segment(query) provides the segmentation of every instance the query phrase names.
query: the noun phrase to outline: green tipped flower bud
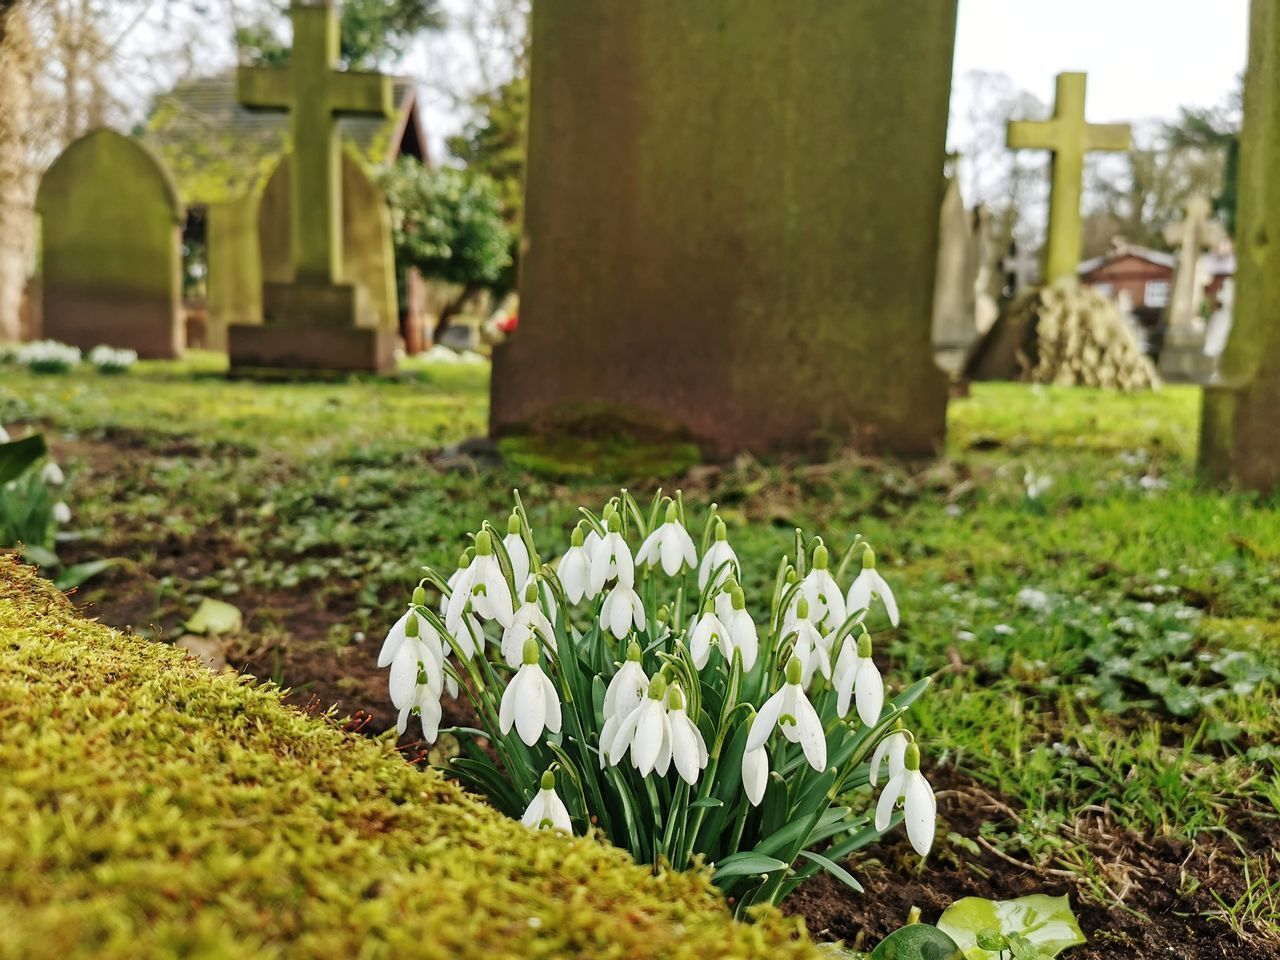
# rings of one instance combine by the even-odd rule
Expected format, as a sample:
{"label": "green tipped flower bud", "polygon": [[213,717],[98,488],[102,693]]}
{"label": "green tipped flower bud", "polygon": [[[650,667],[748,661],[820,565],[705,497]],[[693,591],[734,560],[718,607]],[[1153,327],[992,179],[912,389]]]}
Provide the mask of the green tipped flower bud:
{"label": "green tipped flower bud", "polygon": [[829,551],[823,544],[819,544],[814,551],[812,562],[813,569],[818,570],[823,570],[828,568],[829,562]]}
{"label": "green tipped flower bud", "polygon": [[492,537],[487,530],[482,530],[476,534],[474,544],[475,552],[478,557],[483,557],[492,555],[493,551]]}
{"label": "green tipped flower bud", "polygon": [[522,526],[520,517],[517,511],[513,510],[508,521],[507,530],[509,535],[520,535]]}
{"label": "green tipped flower bud", "polygon": [[684,696],[679,686],[674,684],[668,689],[667,696],[667,703],[668,709],[674,710],[679,709],[684,709],[685,703]]}
{"label": "green tipped flower bud", "polygon": [[538,600],[538,587],[536,581],[531,579],[525,590],[525,603],[536,604]]}
{"label": "green tipped flower bud", "polygon": [[724,579],[721,589],[724,592],[731,594],[734,590],[739,588],[739,584],[734,576],[730,575]]}
{"label": "green tipped flower bud", "polygon": [[574,528],[571,537],[571,546],[577,548],[583,547],[585,539],[581,523]]}
{"label": "green tipped flower bud", "polygon": [[786,680],[788,684],[796,685],[800,685],[803,675],[803,665],[801,661],[798,657],[793,656],[789,661],[786,667]]}
{"label": "green tipped flower bud", "polygon": [[533,639],[529,639],[524,642],[522,653],[522,662],[526,665],[533,665],[538,663],[539,659],[539,649],[537,641]]}
{"label": "green tipped flower bud", "polygon": [[745,610],[745,595],[741,588],[735,587],[730,593],[733,610]]}
{"label": "green tipped flower bud", "polygon": [[555,786],[555,775],[551,770],[547,770],[542,775],[540,781],[540,787],[544,790],[553,790]]}
{"label": "green tipped flower bud", "polygon": [[415,615],[408,618],[405,624],[405,636],[411,638],[416,638],[419,634],[419,628],[418,617]]}
{"label": "green tipped flower bud", "polygon": [[714,539],[718,542],[723,542],[727,541],[727,529],[725,523],[721,518],[717,517],[715,522],[714,531]]}
{"label": "green tipped flower bud", "polygon": [[668,503],[665,514],[665,523],[675,523],[678,519],[678,515],[677,506],[674,500],[669,500]]}
{"label": "green tipped flower bud", "polygon": [[864,551],[862,561],[863,569],[874,569],[876,565],[874,551],[868,546]]}
{"label": "green tipped flower bud", "polygon": [[786,584],[791,585],[797,583],[799,579],[798,574],[794,566],[789,566],[784,578]]}
{"label": "green tipped flower bud", "polygon": [[420,606],[426,604],[426,590],[420,585],[414,589],[411,602],[416,606]]}
{"label": "green tipped flower bud", "polygon": [[906,770],[913,771],[918,771],[920,767],[920,751],[918,746],[914,741],[907,745],[904,756],[904,766]]}
{"label": "green tipped flower bud", "polygon": [[473,548],[468,547],[460,556],[458,565],[459,569],[467,569],[471,564],[475,553]]}
{"label": "green tipped flower bud", "polygon": [[640,646],[636,641],[632,640],[628,646],[626,654],[626,660],[639,663],[642,658],[642,650]]}
{"label": "green tipped flower bud", "polygon": [[620,533],[622,528],[622,519],[620,514],[616,512],[609,516],[607,523],[607,531],[613,533]]}
{"label": "green tipped flower bud", "polygon": [[809,604],[807,600],[804,596],[799,596],[796,607],[797,616],[801,619],[807,619],[809,615]]}
{"label": "green tipped flower bud", "polygon": [[857,653],[860,658],[868,658],[872,656],[872,641],[870,635],[864,631],[858,639],[857,644]]}
{"label": "green tipped flower bud", "polygon": [[602,511],[602,519],[607,522],[617,511],[617,504],[612,500],[606,503]]}
{"label": "green tipped flower bud", "polygon": [[648,698],[656,700],[662,700],[665,695],[667,687],[667,682],[660,671],[651,681],[648,688]]}
{"label": "green tipped flower bud", "polygon": [[663,623],[669,622],[671,614],[669,606],[664,604],[657,609],[656,618],[658,622]]}

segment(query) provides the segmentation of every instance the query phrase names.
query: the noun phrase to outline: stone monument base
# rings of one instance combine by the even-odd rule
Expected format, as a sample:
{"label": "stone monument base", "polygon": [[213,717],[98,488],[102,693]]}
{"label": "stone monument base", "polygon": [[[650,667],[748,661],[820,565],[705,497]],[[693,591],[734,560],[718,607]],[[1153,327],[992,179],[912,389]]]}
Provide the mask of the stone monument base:
{"label": "stone monument base", "polygon": [[1232,483],[1249,489],[1270,490],[1280,486],[1280,423],[1275,412],[1280,408],[1280,385],[1270,389],[1257,383],[1247,384],[1217,383],[1205,386],[1200,436],[1200,466],[1205,478],[1214,484]]}
{"label": "stone monument base", "polygon": [[1171,382],[1204,383],[1211,379],[1216,365],[1215,360],[1204,353],[1205,339],[1204,333],[1198,330],[1173,328],[1168,331],[1159,358],[1159,373],[1163,379]]}

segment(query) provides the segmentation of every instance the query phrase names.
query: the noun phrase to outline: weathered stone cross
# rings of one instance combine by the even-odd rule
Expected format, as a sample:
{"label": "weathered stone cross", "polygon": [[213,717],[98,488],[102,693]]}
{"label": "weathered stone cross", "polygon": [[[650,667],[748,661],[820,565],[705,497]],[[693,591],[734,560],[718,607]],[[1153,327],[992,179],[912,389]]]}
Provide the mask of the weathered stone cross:
{"label": "weathered stone cross", "polygon": [[238,72],[238,99],[247,107],[290,110],[292,135],[291,209],[292,253],[297,283],[331,285],[338,281],[342,254],[342,218],[341,157],[336,118],[341,115],[393,116],[391,79],[372,73],[338,72],[339,38],[338,20],[329,1],[309,5],[294,0],[290,12],[293,25],[292,60],[287,68],[241,68]]}
{"label": "weathered stone cross", "polygon": [[1046,149],[1052,152],[1050,212],[1044,277],[1047,283],[1076,278],[1081,249],[1081,227],[1080,206],[1083,182],[1083,166],[1086,153],[1094,151],[1124,151],[1130,148],[1130,126],[1126,124],[1088,124],[1085,118],[1086,73],[1061,73],[1057,78],[1054,116],[1046,121],[1011,121],[1008,126],[1007,145],[1013,149]]}

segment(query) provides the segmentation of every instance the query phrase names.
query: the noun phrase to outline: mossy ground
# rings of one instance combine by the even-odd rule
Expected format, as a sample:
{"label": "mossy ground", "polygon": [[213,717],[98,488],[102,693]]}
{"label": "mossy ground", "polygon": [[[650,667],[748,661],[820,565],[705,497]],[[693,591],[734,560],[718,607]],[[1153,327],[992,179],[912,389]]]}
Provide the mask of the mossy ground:
{"label": "mossy ground", "polygon": [[[718,501],[749,572],[747,589],[760,590],[797,524],[838,541],[859,530],[875,542],[905,611],[903,628],[876,646],[891,682],[935,673],[935,686],[912,711],[935,777],[948,788],[939,805],[946,822],[937,852],[925,864],[896,845],[852,866],[890,891],[917,890],[937,877],[985,875],[994,893],[1010,878],[1098,905],[1084,956],[1132,956],[1143,934],[1126,926],[1134,911],[1169,922],[1190,956],[1271,955],[1280,939],[1278,684],[1280,677],[1280,516],[1274,499],[1202,490],[1193,474],[1200,393],[1187,387],[1122,397],[1095,391],[990,384],[951,404],[947,458],[921,467],[852,458],[826,464],[737,462],[671,476],[635,475],[632,490],[682,486],[693,510]],[[193,365],[144,364],[126,377],[41,377],[6,371],[0,387],[0,423],[44,426],[73,477],[68,495],[84,538],[61,549],[69,563],[109,554],[129,560],[73,598],[106,621],[170,639],[203,595],[223,597],[246,610],[246,630],[227,651],[232,662],[350,714],[364,710],[374,732],[391,725],[383,678],[373,665],[382,633],[424,563],[448,566],[481,519],[501,517],[518,485],[537,529],[567,534],[577,502],[599,502],[610,488],[601,478],[558,480],[437,452],[485,429],[485,371],[451,366],[415,380],[293,385],[229,384],[216,376],[217,361],[198,358]],[[880,930],[906,919],[886,892],[892,916],[867,903],[843,922]],[[1171,889],[1171,904],[1153,908],[1142,890]],[[1052,481],[1040,496],[1028,496],[1028,474]],[[1172,858],[1169,872],[1155,870],[1156,846]]]}

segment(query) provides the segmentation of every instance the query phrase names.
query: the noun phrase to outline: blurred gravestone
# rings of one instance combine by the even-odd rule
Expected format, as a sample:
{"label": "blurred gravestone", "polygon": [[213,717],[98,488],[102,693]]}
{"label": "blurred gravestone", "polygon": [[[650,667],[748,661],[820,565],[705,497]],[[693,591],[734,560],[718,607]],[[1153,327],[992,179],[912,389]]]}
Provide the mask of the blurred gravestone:
{"label": "blurred gravestone", "polygon": [[208,263],[207,296],[209,317],[208,344],[210,349],[225,351],[227,347],[227,331],[232,324],[259,324],[262,320],[262,271],[260,262],[257,225],[260,196],[255,192],[235,200],[208,205],[206,243]]}
{"label": "blurred gravestone", "polygon": [[930,324],[957,0],[698,0],[560,0],[533,5],[532,90],[519,328],[496,353],[491,413],[494,433],[562,433],[593,410],[606,421],[690,435],[708,449],[766,452],[836,442],[909,454],[932,454],[944,442],[947,383],[933,361]]}
{"label": "blurred gravestone", "polygon": [[1239,183],[1235,320],[1220,363],[1219,382],[1206,387],[1201,428],[1200,465],[1207,477],[1265,491],[1280,487],[1280,237],[1280,6],[1270,0],[1254,0],[1251,9],[1249,65],[1247,69]]}
{"label": "blurred gravestone", "polygon": [[1201,312],[1206,281],[1202,268],[1204,251],[1222,242],[1224,233],[1219,225],[1210,221],[1212,210],[1209,200],[1195,195],[1188,203],[1183,221],[1169,226],[1165,233],[1165,240],[1179,250],[1175,281],[1160,358],[1160,374],[1167,379],[1200,382],[1208,378],[1212,371],[1213,361],[1205,355],[1205,325]]}
{"label": "blurred gravestone", "polygon": [[35,206],[41,218],[43,336],[88,350],[100,343],[131,349],[147,359],[179,357],[186,344],[182,320],[180,224],[185,213],[172,181],[158,161],[139,142],[107,129],[98,129],[76,140],[58,157],[41,180]]}
{"label": "blurred gravestone", "polygon": [[[263,325],[232,325],[228,336],[232,372],[278,369],[390,372],[394,369],[395,315],[387,319],[377,315],[378,291],[371,291],[343,271],[348,258],[343,251],[343,155],[338,140],[336,118],[342,115],[391,116],[391,82],[386,76],[338,71],[338,22],[330,3],[303,4],[295,0],[291,9],[293,48],[288,68],[241,68],[238,77],[239,100],[248,107],[290,110],[293,150],[289,183],[289,276],[273,280],[264,270]],[[353,252],[362,261],[366,251]],[[260,216],[268,215],[265,201]]]}
{"label": "blurred gravestone", "polygon": [[981,263],[980,237],[975,229],[975,216],[965,208],[957,176],[948,180],[941,210],[937,270],[934,292],[933,315],[933,342],[938,365],[950,374],[958,372],[969,348],[978,335],[977,320],[977,284]]}

